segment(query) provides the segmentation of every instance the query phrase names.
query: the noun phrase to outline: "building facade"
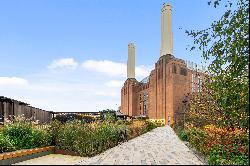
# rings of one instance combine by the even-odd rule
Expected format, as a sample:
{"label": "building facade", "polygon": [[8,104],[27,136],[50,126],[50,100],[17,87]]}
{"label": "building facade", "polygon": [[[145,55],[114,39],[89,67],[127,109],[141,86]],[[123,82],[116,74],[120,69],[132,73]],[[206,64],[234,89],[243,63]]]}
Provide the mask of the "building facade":
{"label": "building facade", "polygon": [[196,68],[189,65],[183,60],[173,57],[173,44],[172,21],[172,8],[170,4],[163,4],[161,12],[161,45],[160,56],[149,76],[145,78],[140,82],[135,79],[135,47],[133,43],[128,44],[127,78],[121,90],[121,112],[126,115],[136,117],[148,117],[150,120],[160,122],[168,125],[173,123],[175,118],[175,112],[182,108],[182,103],[186,95],[190,93],[199,91],[201,89],[202,79],[202,72]]}

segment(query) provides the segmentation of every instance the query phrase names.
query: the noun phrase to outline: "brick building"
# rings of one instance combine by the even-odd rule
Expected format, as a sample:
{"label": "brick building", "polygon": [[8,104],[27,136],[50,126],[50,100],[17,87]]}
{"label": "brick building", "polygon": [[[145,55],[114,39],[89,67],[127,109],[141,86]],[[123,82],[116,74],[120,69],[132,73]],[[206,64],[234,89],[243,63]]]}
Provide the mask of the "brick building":
{"label": "brick building", "polygon": [[159,60],[155,63],[155,67],[150,73],[150,75],[139,82],[135,78],[135,47],[133,43],[128,44],[127,78],[121,90],[121,112],[126,115],[137,117],[147,117],[151,120],[161,122],[165,124],[169,124],[173,123],[175,116],[175,112],[182,108],[182,102],[188,93],[196,92],[200,90],[202,82],[202,70],[196,68],[184,61],[173,56],[173,45],[172,22],[172,8],[170,4],[163,4],[161,12],[161,47]]}

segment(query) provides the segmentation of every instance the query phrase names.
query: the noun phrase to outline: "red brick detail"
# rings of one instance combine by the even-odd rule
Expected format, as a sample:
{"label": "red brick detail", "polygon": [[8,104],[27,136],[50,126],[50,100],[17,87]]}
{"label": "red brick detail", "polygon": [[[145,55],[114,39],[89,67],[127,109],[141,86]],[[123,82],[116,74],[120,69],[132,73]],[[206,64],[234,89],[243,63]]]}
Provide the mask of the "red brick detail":
{"label": "red brick detail", "polygon": [[139,82],[135,79],[127,79],[124,84],[121,90],[121,112],[126,115],[133,116],[138,116],[142,115],[144,108],[139,106],[144,104],[141,98],[142,94],[148,93],[148,115],[147,115],[149,119],[165,119],[165,123],[168,124],[168,120],[170,116],[170,124],[174,123],[174,116],[177,111],[182,108],[182,101],[187,94],[191,92],[192,86],[192,73],[195,72],[188,69],[186,63],[182,60],[178,59],[171,55],[163,55],[155,64],[155,68],[151,72],[149,78],[149,82],[145,84]]}

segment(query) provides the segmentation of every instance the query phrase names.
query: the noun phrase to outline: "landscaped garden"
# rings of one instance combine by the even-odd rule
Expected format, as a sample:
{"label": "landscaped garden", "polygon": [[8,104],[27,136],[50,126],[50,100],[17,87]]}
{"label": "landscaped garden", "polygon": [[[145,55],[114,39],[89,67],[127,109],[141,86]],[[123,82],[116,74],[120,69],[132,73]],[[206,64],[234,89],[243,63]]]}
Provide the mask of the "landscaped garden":
{"label": "landscaped garden", "polygon": [[198,30],[186,31],[187,34],[193,38],[194,45],[190,50],[198,50],[202,51],[202,58],[209,62],[208,71],[205,75],[205,80],[202,80],[202,84],[200,92],[189,94],[183,102],[183,109],[177,113],[176,120],[172,127],[181,139],[187,141],[207,158],[209,164],[224,165],[249,165],[249,72],[249,0],[237,0],[234,5],[231,1],[212,0],[207,3],[215,7],[225,7],[225,12],[219,20],[212,23],[210,27],[204,30]]}
{"label": "landscaped garden", "polygon": [[205,156],[209,164],[214,165],[248,165],[249,161],[249,133],[241,129],[231,128],[223,128],[213,125],[207,125],[202,127],[186,126],[185,129],[177,125],[172,126],[181,140],[188,141],[191,145],[191,146],[195,148]]}
{"label": "landscaped garden", "polygon": [[137,119],[131,120],[119,120],[112,118],[107,118],[102,120],[98,120],[88,123],[84,123],[79,120],[74,120],[68,121],[63,123],[57,120],[53,120],[47,127],[43,129],[39,129],[31,122],[24,119],[15,121],[4,125],[4,127],[0,129],[0,153],[13,151],[23,149],[29,149],[34,148],[51,146],[55,146],[56,149],[63,150],[69,153],[73,153],[80,156],[93,156],[102,152],[123,142],[136,137],[153,129],[157,127],[158,125],[147,120],[141,120]]}

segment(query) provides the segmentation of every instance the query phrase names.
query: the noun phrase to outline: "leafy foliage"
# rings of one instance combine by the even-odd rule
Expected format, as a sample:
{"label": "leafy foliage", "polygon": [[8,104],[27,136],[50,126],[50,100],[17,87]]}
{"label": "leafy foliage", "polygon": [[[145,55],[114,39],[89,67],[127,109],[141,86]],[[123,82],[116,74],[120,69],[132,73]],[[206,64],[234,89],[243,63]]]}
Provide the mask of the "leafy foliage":
{"label": "leafy foliage", "polygon": [[[192,93],[187,96],[188,100],[188,104],[185,112],[178,112],[180,115],[175,124],[174,128],[177,134],[181,137],[182,133],[185,132],[191,145],[208,157],[209,164],[249,164],[249,111],[249,80],[248,76],[249,68],[249,23],[249,0],[239,0],[234,4],[229,1],[214,0],[207,3],[216,7],[221,6],[224,2],[226,11],[218,21],[214,21],[208,29],[196,31],[193,30],[185,32],[194,39],[194,44],[190,50],[198,49],[202,51],[202,56],[205,61],[210,60],[212,61],[208,68],[208,72],[205,73],[201,92],[197,93]],[[235,5],[235,9],[232,7]]]}
{"label": "leafy foliage", "polygon": [[9,152],[15,150],[15,148],[12,143],[10,139],[2,134],[0,134],[0,153],[7,152]]}
{"label": "leafy foliage", "polygon": [[157,127],[157,125],[151,122],[143,120],[137,120],[125,121],[121,120],[117,121],[114,121],[108,118],[106,120],[89,123],[83,123],[79,120],[67,121],[63,123],[57,120],[52,121],[49,127],[45,129],[38,129],[29,122],[25,121],[15,121],[5,125],[0,131],[0,153],[5,152],[22,149],[28,149],[38,147],[42,147],[52,145],[56,146],[57,148],[69,151],[74,152],[82,156],[92,156],[101,153],[107,149],[115,146],[122,142],[135,137],[153,129]]}
{"label": "leafy foliage", "polygon": [[210,154],[209,159],[208,161],[210,165],[249,165],[249,156],[245,154],[239,154],[231,153],[231,152],[226,150],[227,148],[223,145],[217,145],[213,148],[212,147]]}
{"label": "leafy foliage", "polygon": [[30,148],[31,146],[30,141],[32,138],[32,128],[31,124],[27,123],[21,123],[17,122],[15,123],[11,123],[7,125],[5,125],[3,131],[3,135],[9,137],[10,140],[12,140],[14,146],[18,148],[16,149],[19,149],[24,148],[22,149]]}
{"label": "leafy foliage", "polygon": [[77,153],[82,156],[93,156],[102,152],[109,148],[113,147],[126,140],[131,139],[144,133],[151,130],[157,126],[149,122],[136,120],[131,122],[121,121],[113,122],[109,121],[102,121],[84,124],[82,124],[78,121],[74,121],[63,124],[58,129],[58,134],[55,141],[57,148],[70,151]]}
{"label": "leafy foliage", "polygon": [[175,124],[171,124],[171,126],[174,130],[179,138],[184,141],[188,141],[188,136],[186,132],[183,128],[183,126],[180,126]]}
{"label": "leafy foliage", "polygon": [[55,141],[58,139],[58,135],[59,129],[60,128],[62,124],[59,120],[56,119],[52,121],[48,130],[50,134],[51,138],[51,143],[54,147],[56,143]]}
{"label": "leafy foliage", "polygon": [[[15,123],[6,124],[2,130],[2,134],[0,133],[6,140],[6,145],[10,145],[10,147],[9,149],[17,149],[15,150],[23,149],[27,149],[31,148],[47,146],[51,144],[51,137],[49,132],[45,130],[39,130],[32,127],[31,123],[27,122],[13,122]],[[8,147],[7,150],[5,147],[5,150],[9,151],[8,150]]]}
{"label": "leafy foliage", "polygon": [[[225,4],[226,11],[222,17],[218,21],[214,21],[209,28],[199,31],[186,31],[186,33],[194,39],[194,45],[191,50],[197,48],[202,51],[202,57],[206,60],[212,59],[212,62],[208,68],[210,79],[208,79],[206,83],[207,93],[210,97],[209,101],[216,105],[216,111],[218,111],[221,116],[221,120],[217,124],[221,126],[236,127],[249,129],[249,81],[248,77],[249,67],[249,24],[249,0],[238,0],[236,5],[237,9],[233,11],[232,6],[233,4],[229,1]],[[215,8],[222,3],[221,0],[216,0],[212,3],[210,0],[209,5],[213,4]]]}
{"label": "leafy foliage", "polygon": [[66,123],[68,121],[79,120],[83,123],[89,123],[95,121],[95,119],[91,116],[78,114],[72,113],[69,113],[65,114],[58,115],[52,120],[56,120],[61,122],[62,123]]}
{"label": "leafy foliage", "polygon": [[113,121],[113,122],[117,120],[116,111],[111,109],[107,109],[100,112],[101,113],[100,118],[102,120],[109,121]]}
{"label": "leafy foliage", "polygon": [[230,165],[248,165],[249,161],[248,159],[249,145],[248,140],[249,142],[249,134],[244,131],[245,130],[239,129],[235,129],[219,128],[214,125],[208,125],[201,128],[187,126],[185,129],[175,124],[171,126],[175,131],[178,136],[184,141],[183,136],[188,140],[190,144],[207,157],[208,163],[213,165],[217,164]]}

